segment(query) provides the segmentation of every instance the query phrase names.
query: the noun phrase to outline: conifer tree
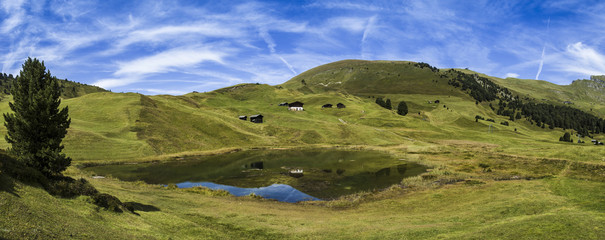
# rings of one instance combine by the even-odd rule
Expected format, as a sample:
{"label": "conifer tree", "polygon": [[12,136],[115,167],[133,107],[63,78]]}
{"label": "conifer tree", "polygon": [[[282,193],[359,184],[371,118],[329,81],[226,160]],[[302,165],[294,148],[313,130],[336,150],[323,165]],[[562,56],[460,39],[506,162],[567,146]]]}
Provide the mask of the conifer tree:
{"label": "conifer tree", "polygon": [[390,110],[392,109],[391,100],[389,99],[387,99],[385,103],[385,107],[384,105],[385,108]]}
{"label": "conifer tree", "polygon": [[397,113],[400,115],[405,116],[408,112],[407,104],[403,101],[402,101],[398,104]]}
{"label": "conifer tree", "polygon": [[60,108],[60,89],[57,78],[51,75],[50,71],[46,70],[44,63],[36,59],[28,58],[22,66],[21,74],[16,77],[11,92],[14,101],[8,104],[13,113],[5,113],[4,117],[7,130],[6,141],[12,145],[9,151],[22,163],[38,170],[48,176],[58,175],[70,165],[71,159],[61,152],[64,147],[61,143],[66,134],[71,121],[68,115],[68,107]]}
{"label": "conifer tree", "polygon": [[376,104],[377,104],[382,107],[385,107],[385,103],[383,99],[381,98],[377,98],[376,100]]}

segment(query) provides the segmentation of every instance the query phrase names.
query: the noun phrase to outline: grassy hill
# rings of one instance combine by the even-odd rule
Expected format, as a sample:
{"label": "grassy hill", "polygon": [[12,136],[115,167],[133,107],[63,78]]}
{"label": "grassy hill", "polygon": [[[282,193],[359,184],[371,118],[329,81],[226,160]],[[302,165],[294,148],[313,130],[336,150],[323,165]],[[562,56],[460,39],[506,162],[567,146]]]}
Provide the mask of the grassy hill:
{"label": "grassy hill", "polygon": [[[72,98],[85,95],[90,93],[101,92],[108,92],[104,89],[96,86],[89,85],[67,80],[68,79],[59,79],[59,85],[61,89],[61,96],[64,98]],[[10,93],[14,79],[14,76],[0,73],[0,94],[5,95],[11,94]]]}
{"label": "grassy hill", "polygon": [[[160,95],[152,96],[130,93],[95,92],[65,99],[61,102],[69,107],[72,124],[64,141],[65,151],[75,161],[65,174],[86,179],[101,191],[117,196],[124,202],[140,203],[139,215],[114,213],[94,206],[89,197],[62,199],[52,197],[38,187],[22,183],[0,172],[0,238],[104,238],[226,238],[241,239],[377,238],[486,239],[500,238],[571,239],[605,239],[605,195],[605,147],[557,141],[566,130],[542,128],[524,119],[512,121],[495,113],[488,105],[497,101],[476,103],[467,91],[451,86],[443,72],[412,62],[345,60],[321,66],[305,72],[280,85],[242,84],[204,93],[195,92],[180,96]],[[362,193],[327,202],[289,204],[247,197],[239,198],[201,189],[180,190],[136,182],[124,182],[114,178],[96,179],[76,166],[114,162],[133,163],[160,160],[167,161],[185,155],[222,153],[237,149],[274,148],[328,148],[374,149],[429,166],[432,170],[386,189]],[[515,94],[540,102],[563,105],[563,101],[572,101],[570,105],[604,118],[603,90],[598,79],[579,80],[566,87],[540,81],[498,78],[482,75]],[[389,98],[395,106],[404,100],[410,109],[408,115],[402,116],[375,104],[376,97]],[[278,103],[302,101],[306,111],[292,112]],[[239,120],[237,116],[263,114],[265,123],[260,124]],[[7,112],[10,97],[0,100],[0,112]],[[347,105],[344,109],[320,107],[326,103]],[[477,114],[495,121],[474,120]],[[9,147],[4,140],[0,140],[0,149]],[[605,142],[603,133],[593,137]],[[468,70],[458,69],[462,72],[481,75]],[[490,165],[490,172],[481,166]],[[499,123],[509,121],[508,127]],[[7,132],[0,126],[0,134]]]}
{"label": "grassy hill", "polygon": [[[281,85],[243,84],[204,93],[192,93],[181,96],[160,95],[146,96],[140,94],[99,92],[64,100],[63,104],[69,106],[72,125],[65,140],[65,152],[78,161],[128,161],[180,154],[188,154],[234,148],[352,145],[391,146],[408,144],[413,141],[432,145],[443,140],[468,140],[497,144],[501,151],[513,153],[519,149],[519,145],[530,145],[542,150],[534,151],[537,156],[562,157],[587,161],[600,160],[604,149],[585,145],[562,144],[557,141],[564,129],[544,130],[525,121],[510,121],[509,126],[500,125],[509,118],[496,115],[485,102],[478,104],[465,92],[446,84],[448,80],[432,69],[418,67],[416,63],[406,62],[368,61],[348,60],[325,65],[310,70]],[[563,102],[548,89],[558,89],[569,95],[580,96],[577,89],[592,91],[598,96],[598,90],[588,89],[582,80],[572,84],[573,88],[529,80],[489,78],[518,94],[533,93],[537,98]],[[376,97],[390,98],[394,106],[404,100],[409,108],[408,116],[401,116],[374,103]],[[278,103],[304,101],[305,112],[292,112]],[[238,116],[260,114],[265,116],[264,123],[260,124],[239,120]],[[595,98],[570,98],[573,107],[586,108]],[[325,103],[344,103],[347,107],[343,109],[321,109]],[[7,112],[9,97],[0,101],[0,112]],[[494,119],[494,123],[485,121],[474,122],[476,115]],[[602,104],[593,108],[593,113],[602,116]],[[0,147],[7,148],[7,144],[1,139]],[[597,135],[597,139],[603,140],[603,136]]]}
{"label": "grassy hill", "polygon": [[315,92],[319,93],[329,91],[342,91],[356,95],[367,95],[372,96],[384,94],[412,94],[435,95],[447,95],[462,96],[463,94],[459,91],[454,91],[447,85],[447,80],[442,78],[431,69],[418,67],[417,63],[401,61],[373,61],[351,60],[343,60],[314,68],[304,72],[284,83],[280,85],[285,88],[298,90],[302,92]]}
{"label": "grassy hill", "polygon": [[554,104],[562,104],[566,101],[572,102],[572,107],[578,108],[602,117],[605,116],[605,83],[599,81],[604,76],[592,76],[590,80],[575,80],[569,85],[559,85],[541,80],[537,80],[510,78],[505,79],[494,77],[464,69],[457,69],[457,70],[486,77],[502,86],[510,89],[521,96],[532,98],[538,102],[544,102]]}

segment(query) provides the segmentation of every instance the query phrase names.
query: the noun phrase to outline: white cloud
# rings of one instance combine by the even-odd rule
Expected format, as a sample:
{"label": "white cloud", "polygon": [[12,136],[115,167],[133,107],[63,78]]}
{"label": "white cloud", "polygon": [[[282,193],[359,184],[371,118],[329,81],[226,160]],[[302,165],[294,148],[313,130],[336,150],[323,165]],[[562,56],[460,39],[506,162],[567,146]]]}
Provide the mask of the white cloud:
{"label": "white cloud", "polygon": [[137,89],[132,89],[132,91],[137,92],[142,92],[146,94],[161,94],[178,95],[182,95],[188,93],[188,92],[180,90],[159,89],[148,88],[135,88]]}
{"label": "white cloud", "polygon": [[223,64],[223,58],[229,55],[224,51],[217,51],[207,47],[188,47],[184,48],[178,48],[172,49],[150,56],[141,57],[137,59],[118,63],[118,69],[113,74],[116,78],[110,78],[97,80],[92,84],[108,89],[125,86],[139,82],[145,81],[145,77],[150,75],[178,71],[184,71],[188,68],[192,68],[196,65],[206,61],[211,61]]}
{"label": "white cloud", "polygon": [[122,50],[132,44],[144,42],[161,43],[178,40],[185,38],[193,38],[193,41],[199,40],[205,37],[238,38],[242,36],[242,32],[234,26],[230,26],[216,23],[207,23],[193,22],[186,25],[173,25],[154,28],[135,30],[128,33],[126,37],[118,41],[116,48],[109,52],[113,54],[123,51]]}
{"label": "white cloud", "polygon": [[11,13],[10,17],[6,19],[2,22],[2,27],[0,30],[0,32],[5,33],[9,33],[15,28],[23,23],[25,17],[25,13],[23,11],[19,10],[18,11]]}
{"label": "white cloud", "polygon": [[109,79],[101,79],[91,84],[106,89],[112,89],[110,88],[125,86],[134,83],[138,82],[141,80],[138,78],[113,78]]}
{"label": "white cloud", "polygon": [[508,77],[513,78],[519,78],[520,75],[516,73],[506,73],[505,78],[510,78]]}
{"label": "white cloud", "polygon": [[364,31],[364,30],[368,24],[368,22],[367,18],[359,17],[335,17],[327,20],[325,26],[326,26],[326,30],[330,30],[337,29],[337,28],[344,29],[350,32],[354,32],[355,33]]}
{"label": "white cloud", "polygon": [[6,1],[2,1],[2,7],[9,17],[2,21],[2,26],[0,29],[0,33],[9,33],[15,28],[22,24],[26,18],[26,14],[24,9],[22,9],[23,3],[24,5],[24,0],[15,0],[13,1],[10,0]]}
{"label": "white cloud", "polygon": [[175,71],[180,68],[191,67],[204,61],[213,61],[219,63],[223,63],[223,59],[227,54],[226,52],[213,50],[206,47],[188,47],[184,48],[180,48],[172,49],[150,56],[143,57],[130,61],[119,63],[119,68],[115,73],[115,75],[140,75],[154,73],[161,73],[171,71]]}
{"label": "white cloud", "polygon": [[605,56],[589,46],[585,45],[581,42],[576,42],[578,43],[568,45],[565,53],[570,59],[570,63],[566,66],[562,68],[567,71],[585,74],[590,75],[596,75],[605,73]]}
{"label": "white cloud", "polygon": [[25,0],[5,0],[1,2],[2,8],[8,13],[17,9],[20,9],[23,4],[24,4]]}
{"label": "white cloud", "polygon": [[363,3],[354,3],[346,1],[317,1],[307,6],[312,7],[317,7],[329,9],[343,9],[348,10],[371,11],[377,11],[384,10],[382,7],[374,5],[369,2]]}

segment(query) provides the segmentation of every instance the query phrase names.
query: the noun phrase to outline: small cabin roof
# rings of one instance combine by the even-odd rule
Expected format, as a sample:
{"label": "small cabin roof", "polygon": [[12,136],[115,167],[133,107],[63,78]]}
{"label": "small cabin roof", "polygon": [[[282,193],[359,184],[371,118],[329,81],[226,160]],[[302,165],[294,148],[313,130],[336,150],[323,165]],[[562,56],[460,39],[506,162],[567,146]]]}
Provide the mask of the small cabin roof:
{"label": "small cabin roof", "polygon": [[289,104],[289,107],[301,107],[305,104],[299,101],[295,101],[297,102],[293,102]]}
{"label": "small cabin roof", "polygon": [[259,114],[256,115],[251,115],[250,118],[254,118],[261,117],[262,119],[263,115]]}

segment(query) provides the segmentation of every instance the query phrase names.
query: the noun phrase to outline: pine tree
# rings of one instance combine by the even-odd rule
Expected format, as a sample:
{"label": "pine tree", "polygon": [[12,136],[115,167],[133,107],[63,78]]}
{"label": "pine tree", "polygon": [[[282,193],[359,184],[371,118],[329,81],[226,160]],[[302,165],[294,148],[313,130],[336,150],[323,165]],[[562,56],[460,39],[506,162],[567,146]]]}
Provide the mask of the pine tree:
{"label": "pine tree", "polygon": [[377,98],[376,100],[376,104],[377,104],[382,107],[385,107],[385,103],[383,99],[381,98]]}
{"label": "pine tree", "polygon": [[408,113],[408,109],[407,104],[403,101],[402,101],[398,104],[397,113],[400,115],[404,116]]}
{"label": "pine tree", "polygon": [[10,102],[9,105],[13,113],[5,113],[4,117],[7,130],[6,140],[12,147],[8,150],[22,163],[38,170],[48,176],[58,175],[70,165],[71,159],[61,152],[64,147],[61,143],[66,134],[71,121],[68,115],[68,107],[60,108],[60,89],[57,78],[52,76],[50,72],[46,70],[44,63],[36,59],[28,58],[23,65],[19,75],[15,80],[11,92],[14,102]]}
{"label": "pine tree", "polygon": [[387,99],[385,103],[385,106],[383,106],[387,109],[392,110],[391,100],[389,99]]}

